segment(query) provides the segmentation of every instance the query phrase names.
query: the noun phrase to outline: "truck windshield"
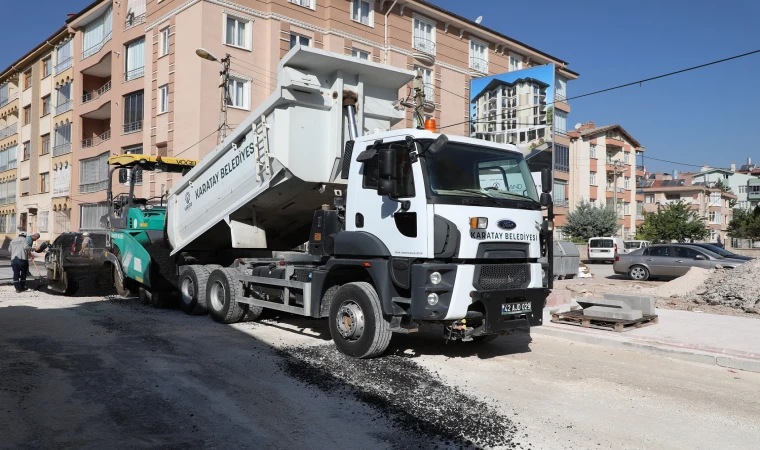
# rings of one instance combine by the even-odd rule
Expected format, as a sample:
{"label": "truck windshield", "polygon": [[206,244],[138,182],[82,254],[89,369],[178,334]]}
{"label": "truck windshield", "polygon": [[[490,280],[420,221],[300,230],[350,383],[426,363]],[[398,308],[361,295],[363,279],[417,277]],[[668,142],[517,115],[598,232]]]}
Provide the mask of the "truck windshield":
{"label": "truck windshield", "polygon": [[[486,197],[509,200],[528,200],[538,203],[538,198],[532,176],[527,164],[521,154],[499,149],[460,143],[451,141],[436,153],[423,152],[427,168],[429,188],[431,195],[440,196],[457,196]],[[423,143],[424,148],[429,144]]]}

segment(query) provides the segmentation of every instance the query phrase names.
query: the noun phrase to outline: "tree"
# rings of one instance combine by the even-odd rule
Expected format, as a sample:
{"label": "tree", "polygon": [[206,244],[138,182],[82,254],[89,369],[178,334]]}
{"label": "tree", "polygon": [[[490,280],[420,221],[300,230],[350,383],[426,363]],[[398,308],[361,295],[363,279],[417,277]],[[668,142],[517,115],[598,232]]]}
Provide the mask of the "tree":
{"label": "tree", "polygon": [[709,231],[705,224],[705,219],[701,216],[687,204],[682,201],[670,204],[667,208],[658,207],[657,213],[646,213],[644,223],[638,230],[637,235],[642,239],[655,243],[675,241],[679,242],[703,240],[709,235]]}
{"label": "tree", "polygon": [[755,209],[751,212],[741,209],[734,209],[732,219],[728,227],[728,234],[734,238],[745,239],[760,240],[760,207],[755,207]]}
{"label": "tree", "polygon": [[[718,188],[722,190],[724,192],[730,194],[734,194],[730,186],[724,184],[723,180],[719,179],[713,186],[714,188]],[[729,206],[730,208],[734,208],[737,202],[737,199],[732,199],[730,200],[729,201]]]}
{"label": "tree", "polygon": [[584,242],[593,237],[602,236],[612,236],[619,230],[620,226],[617,222],[617,214],[611,206],[606,206],[602,208],[596,207],[592,204],[588,202],[582,201],[575,210],[567,215],[567,223],[564,227],[564,232],[577,239],[582,239]]}
{"label": "tree", "polygon": [[549,106],[546,110],[546,121],[547,125],[551,125],[553,122],[553,106]]}

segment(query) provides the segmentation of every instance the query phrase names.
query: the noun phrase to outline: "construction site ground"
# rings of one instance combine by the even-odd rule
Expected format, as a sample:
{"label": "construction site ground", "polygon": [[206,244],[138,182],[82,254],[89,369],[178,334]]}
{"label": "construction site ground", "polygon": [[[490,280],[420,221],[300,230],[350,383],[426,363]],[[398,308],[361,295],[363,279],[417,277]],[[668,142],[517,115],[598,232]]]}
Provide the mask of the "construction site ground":
{"label": "construction site ground", "polygon": [[[347,446],[364,449],[439,448],[520,448],[524,449],[653,448],[672,449],[755,448],[760,440],[760,399],[757,395],[760,374],[633,351],[634,347],[595,345],[537,333],[517,333],[486,344],[452,342],[445,346],[440,327],[424,327],[419,334],[395,335],[386,356],[365,362],[345,358],[333,349],[326,321],[271,314],[264,322],[220,325],[203,316],[188,316],[177,310],[163,310],[141,305],[137,300],[92,294],[69,297],[34,291],[18,295],[8,286],[0,287],[0,448],[195,448],[330,449]],[[723,334],[742,332],[724,328]]]}

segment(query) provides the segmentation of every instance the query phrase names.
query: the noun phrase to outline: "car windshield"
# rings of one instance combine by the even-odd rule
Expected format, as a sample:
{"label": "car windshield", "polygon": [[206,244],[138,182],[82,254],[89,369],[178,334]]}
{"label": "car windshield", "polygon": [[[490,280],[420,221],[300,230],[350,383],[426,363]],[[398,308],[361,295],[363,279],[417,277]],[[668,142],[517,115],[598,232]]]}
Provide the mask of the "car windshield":
{"label": "car windshield", "polygon": [[641,247],[641,243],[639,242],[625,242],[625,248],[628,249],[638,249]]}
{"label": "car windshield", "polygon": [[[422,151],[426,163],[430,193],[436,196],[454,196],[487,197],[498,199],[527,200],[538,203],[538,197],[532,176],[527,164],[521,154],[505,150],[455,142],[449,142],[436,153]],[[422,142],[422,149],[426,148],[429,143]]]}
{"label": "car windshield", "polygon": [[717,254],[724,257],[729,257],[734,256],[734,254],[719,247],[712,245],[700,245],[702,248],[709,251]]}

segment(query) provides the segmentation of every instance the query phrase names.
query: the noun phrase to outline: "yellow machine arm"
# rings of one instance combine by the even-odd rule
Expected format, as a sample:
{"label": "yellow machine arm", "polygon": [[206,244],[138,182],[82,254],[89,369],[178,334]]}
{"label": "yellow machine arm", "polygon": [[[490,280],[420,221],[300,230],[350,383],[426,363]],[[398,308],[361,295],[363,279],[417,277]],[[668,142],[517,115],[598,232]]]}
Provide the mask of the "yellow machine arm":
{"label": "yellow machine arm", "polygon": [[145,171],[158,172],[185,173],[197,165],[198,161],[194,160],[169,157],[143,155],[141,154],[124,154],[122,155],[112,156],[108,158],[108,164],[125,168],[139,167]]}

